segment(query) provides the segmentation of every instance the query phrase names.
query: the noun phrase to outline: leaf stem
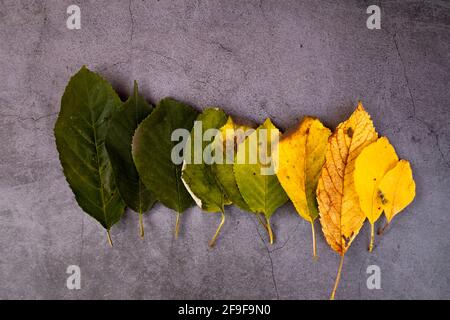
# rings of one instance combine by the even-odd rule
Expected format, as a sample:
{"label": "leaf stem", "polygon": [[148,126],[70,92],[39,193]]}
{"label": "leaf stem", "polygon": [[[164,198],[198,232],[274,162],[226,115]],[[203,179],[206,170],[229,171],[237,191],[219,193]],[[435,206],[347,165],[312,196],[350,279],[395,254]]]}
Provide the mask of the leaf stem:
{"label": "leaf stem", "polygon": [[257,213],[256,215],[258,219],[261,224],[265,229],[268,233],[268,228],[266,224],[261,218],[259,214]]}
{"label": "leaf stem", "polygon": [[344,259],[345,254],[343,254],[342,253],[337,275],[334,287],[330,297],[330,300],[334,300],[335,298],[335,294],[337,290],[340,279],[342,269],[343,265]]}
{"label": "leaf stem", "polygon": [[370,252],[372,252],[374,244],[374,223],[371,223],[371,233],[370,242],[368,250]]}
{"label": "leaf stem", "polygon": [[378,235],[383,235],[383,234],[388,226],[389,226],[389,222],[386,222],[384,226],[378,230]]}
{"label": "leaf stem", "polygon": [[175,228],[175,239],[178,239],[179,230],[180,214],[178,211],[177,214]]}
{"label": "leaf stem", "polygon": [[211,247],[214,247],[216,240],[223,225],[225,221],[225,215],[223,211],[221,213],[221,221],[213,237],[209,243],[210,248]]}
{"label": "leaf stem", "polygon": [[269,218],[267,216],[265,217],[266,221],[267,230],[269,237],[269,243],[272,244],[273,244],[274,240],[274,238]]}
{"label": "leaf stem", "polygon": [[314,224],[314,220],[311,221],[312,238],[313,253],[313,257],[316,261],[317,258],[316,251],[316,238]]}
{"label": "leaf stem", "polygon": [[111,230],[107,229],[107,239],[110,246],[113,247],[113,243],[111,238],[110,231]]}
{"label": "leaf stem", "polygon": [[143,217],[142,209],[140,207],[139,214],[139,224],[140,236],[143,240],[144,238],[144,232],[145,234],[144,230]]}

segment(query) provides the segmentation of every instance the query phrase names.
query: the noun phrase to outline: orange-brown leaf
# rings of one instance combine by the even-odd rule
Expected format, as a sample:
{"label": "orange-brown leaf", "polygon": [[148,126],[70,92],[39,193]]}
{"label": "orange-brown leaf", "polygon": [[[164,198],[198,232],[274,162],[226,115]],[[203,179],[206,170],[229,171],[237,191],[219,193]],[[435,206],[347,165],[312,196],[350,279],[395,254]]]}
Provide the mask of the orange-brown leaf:
{"label": "orange-brown leaf", "polygon": [[364,147],[377,139],[378,135],[374,127],[370,115],[364,110],[361,101],[349,119],[339,125],[333,135],[329,138],[325,164],[323,166],[317,189],[317,198],[319,206],[320,218],[323,232],[328,243],[337,253],[343,256],[361,228],[365,219],[365,214],[361,211],[358,196],[355,190],[353,173],[356,159]]}

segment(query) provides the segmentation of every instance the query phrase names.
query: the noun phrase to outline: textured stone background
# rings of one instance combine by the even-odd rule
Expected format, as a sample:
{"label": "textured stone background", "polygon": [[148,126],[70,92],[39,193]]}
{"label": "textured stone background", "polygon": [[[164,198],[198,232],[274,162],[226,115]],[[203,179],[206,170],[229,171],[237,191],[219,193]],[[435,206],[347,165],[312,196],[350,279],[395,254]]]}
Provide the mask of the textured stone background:
{"label": "textured stone background", "polygon": [[[105,76],[125,99],[135,78],[146,97],[153,103],[166,95],[181,99],[200,109],[207,105],[219,105],[229,112],[259,122],[270,116],[282,130],[292,126],[304,115],[316,115],[332,128],[349,116],[358,99],[362,99],[380,134],[389,136],[399,155],[411,161],[417,186],[417,198],[394,222],[385,236],[377,239],[373,254],[366,252],[370,230],[366,224],[348,252],[337,298],[348,299],[450,298],[450,21],[450,2],[443,1],[261,1],[17,1],[7,0],[0,3],[0,298],[137,298],[327,299],[335,279],[339,258],[326,244],[320,232],[318,240],[319,261],[312,261],[310,226],[298,217],[290,203],[276,211],[272,219],[277,238],[273,246],[268,245],[264,232],[253,216],[234,207],[227,209],[228,219],[214,250],[206,245],[219,221],[219,215],[202,213],[198,208],[189,209],[182,218],[181,238],[175,242],[172,233],[176,214],[159,204],[145,217],[146,237],[143,242],[137,235],[138,216],[130,211],[111,231],[116,246],[110,249],[101,226],[80,210],[62,174],[52,132],[64,88],[69,78],[84,64]],[[74,2],[80,5],[82,13],[82,30],[66,29],[66,7]],[[71,264],[80,265],[82,273],[82,290],[66,289],[66,267]],[[381,267],[382,290],[366,289],[366,268],[373,263]],[[368,30],[366,9],[372,3],[382,7],[382,30]]]}

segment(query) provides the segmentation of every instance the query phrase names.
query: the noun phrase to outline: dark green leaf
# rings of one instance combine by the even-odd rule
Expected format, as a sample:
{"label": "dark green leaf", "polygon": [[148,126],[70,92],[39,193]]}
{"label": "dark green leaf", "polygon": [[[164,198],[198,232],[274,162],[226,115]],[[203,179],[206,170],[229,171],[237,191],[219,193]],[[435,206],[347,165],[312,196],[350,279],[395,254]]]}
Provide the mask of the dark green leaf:
{"label": "dark green leaf", "polygon": [[147,211],[153,205],[156,200],[155,196],[145,187],[140,179],[132,158],[131,147],[133,136],[138,126],[152,111],[153,107],[147,103],[143,97],[138,94],[138,87],[135,81],[133,94],[129,98],[121,107],[120,111],[116,112],[111,118],[106,140],[106,147],[113,169],[116,183],[120,193],[127,206],[140,214],[140,223],[141,237],[143,234],[142,213]]}
{"label": "dark green leaf", "polygon": [[54,128],[56,143],[64,173],[80,207],[99,222],[109,231],[112,225],[119,221],[124,211],[125,205],[119,193],[114,180],[112,168],[105,146],[105,139],[110,118],[118,109],[121,103],[119,98],[108,82],[95,73],[89,71],[86,67],[82,67],[80,71],[71,78],[62,98],[60,112]]}
{"label": "dark green leaf", "polygon": [[192,206],[193,200],[181,181],[181,172],[182,164],[175,164],[172,160],[171,155],[173,147],[178,144],[177,141],[171,141],[172,132],[176,129],[185,129],[190,131],[196,118],[198,113],[191,107],[170,98],[166,98],[161,100],[155,109],[139,126],[134,135],[132,149],[133,158],[139,175],[147,188],[155,194],[158,200],[168,207],[180,213]]}

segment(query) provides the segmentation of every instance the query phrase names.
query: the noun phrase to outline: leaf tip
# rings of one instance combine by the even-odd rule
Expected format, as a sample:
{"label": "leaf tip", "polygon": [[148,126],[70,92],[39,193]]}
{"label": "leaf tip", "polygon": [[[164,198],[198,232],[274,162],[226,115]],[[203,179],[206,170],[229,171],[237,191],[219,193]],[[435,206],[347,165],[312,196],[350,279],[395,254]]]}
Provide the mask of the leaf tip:
{"label": "leaf tip", "polygon": [[361,111],[365,111],[365,107],[364,109],[363,104],[361,100],[358,100],[358,104],[356,110]]}

